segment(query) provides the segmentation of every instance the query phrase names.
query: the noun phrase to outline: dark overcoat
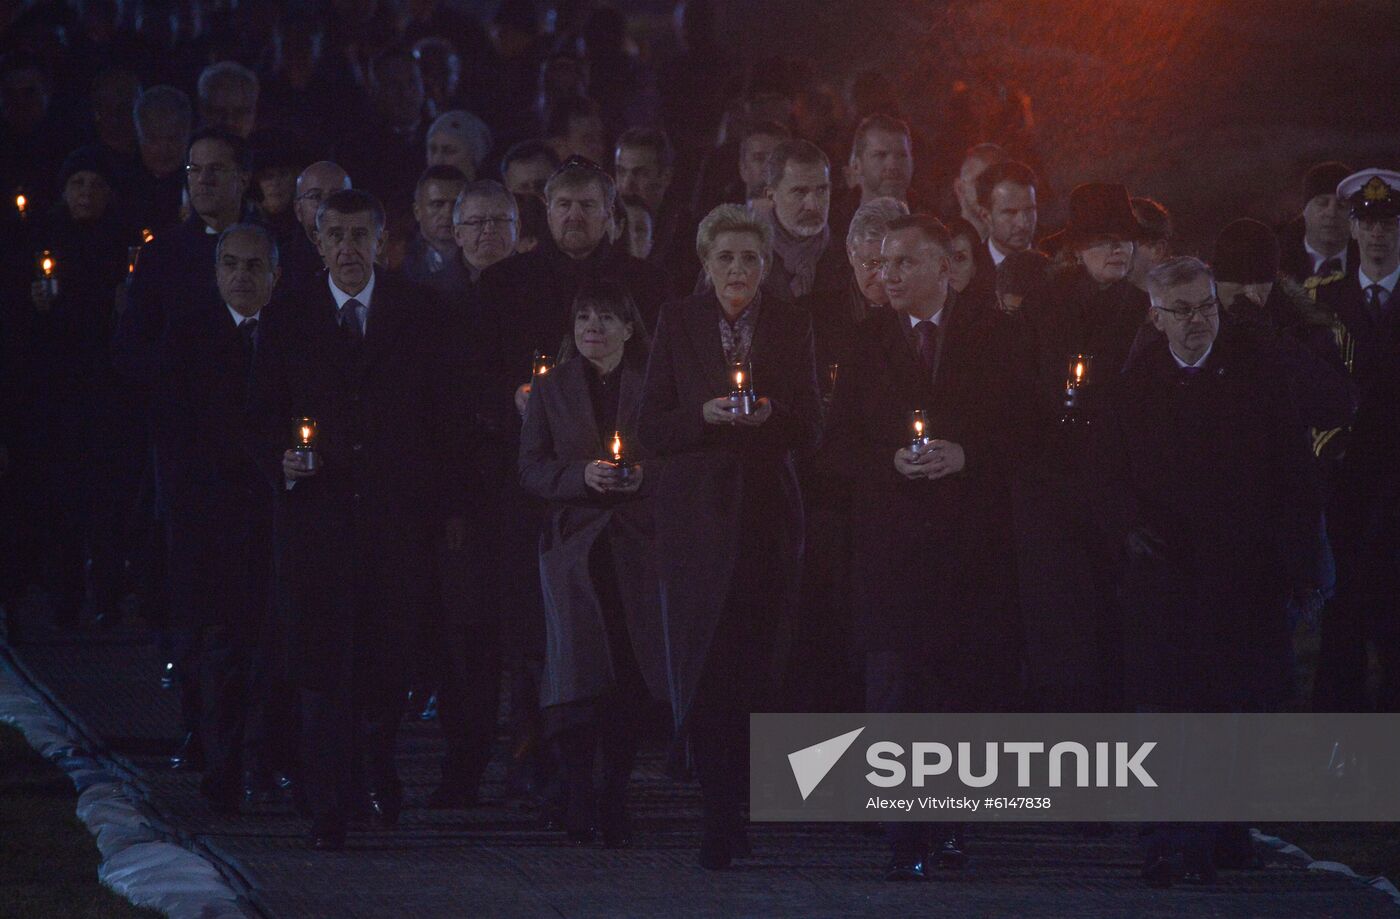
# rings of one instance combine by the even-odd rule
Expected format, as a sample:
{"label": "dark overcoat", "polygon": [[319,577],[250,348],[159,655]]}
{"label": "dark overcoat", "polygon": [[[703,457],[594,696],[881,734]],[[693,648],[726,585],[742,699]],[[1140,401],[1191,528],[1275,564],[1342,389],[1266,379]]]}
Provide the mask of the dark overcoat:
{"label": "dark overcoat", "polygon": [[[751,624],[771,637],[789,617],[797,595],[803,528],[803,505],[794,469],[794,452],[815,446],[823,419],[814,362],[810,319],[796,307],[767,299],[761,304],[750,355],[757,395],[772,400],[773,415],[759,428],[708,425],[702,418],[702,403],[730,393],[719,328],[720,307],[714,295],[705,292],[663,306],[645,381],[638,428],[643,444],[665,461],[656,496],[656,540],[669,678],[669,697],[678,725],[688,713],[704,670],[716,627],[735,598],[732,587],[760,576],[779,598],[768,622]],[[767,547],[763,556],[740,556],[740,543]],[[753,678],[760,681],[777,667],[774,661]]]}
{"label": "dark overcoat", "polygon": [[[1018,657],[1007,472],[1010,466],[1012,379],[1005,371],[1005,320],[1000,314],[951,301],[941,319],[943,341],[936,381],[923,370],[903,328],[908,317],[893,310],[874,311],[857,332],[850,364],[838,377],[826,450],[852,487],[852,589],[856,638],[863,652],[893,652],[912,649],[933,668],[961,675],[952,682],[1015,682]],[[965,471],[935,481],[907,479],[894,468],[893,455],[912,440],[910,414],[923,409],[931,436],[962,445],[966,460]]]}
{"label": "dark overcoat", "polygon": [[179,626],[194,631],[205,625],[227,627],[252,640],[263,622],[270,577],[273,494],[253,458],[246,406],[251,362],[238,327],[227,309],[220,303],[217,310],[201,311],[173,324],[163,340],[153,417],[159,469],[168,509],[169,543],[168,587],[172,611]]}
{"label": "dark overcoat", "polygon": [[1272,355],[1223,329],[1201,371],[1193,376],[1178,368],[1162,338],[1129,367],[1093,443],[1102,519],[1127,554],[1120,595],[1124,620],[1125,700],[1130,707],[1188,711],[1261,710],[1278,705],[1287,690],[1291,649],[1287,602],[1313,550],[1319,507],[1309,439],[1285,370]]}
{"label": "dark overcoat", "polygon": [[[324,283],[266,307],[254,364],[250,405],[257,460],[275,494],[276,581],[294,679],[310,689],[342,688],[357,652],[382,670],[370,670],[365,677],[392,679],[437,583],[434,546],[446,517],[470,514],[481,490],[471,482],[469,428],[472,406],[464,372],[459,366],[463,337],[432,296],[386,273],[377,272],[362,345],[354,349],[338,327],[335,301]],[[301,416],[314,419],[321,470],[287,490],[280,463]]]}
{"label": "dark overcoat", "polygon": [[541,687],[541,705],[547,707],[596,697],[617,683],[617,662],[613,661],[607,626],[593,571],[595,545],[605,540],[630,644],[648,685],[657,699],[666,698],[659,592],[653,548],[654,516],[651,497],[661,470],[637,445],[636,419],[644,372],[625,363],[620,367],[618,425],[629,462],[644,462],[643,485],[635,495],[599,495],[584,484],[584,467],[595,459],[606,458],[613,432],[601,430],[591,404],[585,359],[574,357],[533,387],[522,430],[519,468],[522,487],[550,504],[538,549],[546,622],[546,654]]}

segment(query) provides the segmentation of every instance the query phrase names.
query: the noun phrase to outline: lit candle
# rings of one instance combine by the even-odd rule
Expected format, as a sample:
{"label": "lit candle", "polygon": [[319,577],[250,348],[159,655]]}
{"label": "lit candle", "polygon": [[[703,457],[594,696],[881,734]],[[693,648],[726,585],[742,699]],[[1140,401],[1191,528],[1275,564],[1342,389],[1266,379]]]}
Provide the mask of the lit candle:
{"label": "lit candle", "polygon": [[910,446],[912,452],[917,456],[931,441],[931,437],[929,436],[925,413],[922,409],[916,409],[911,412],[910,420],[912,436]]}
{"label": "lit candle", "polygon": [[143,245],[152,241],[154,237],[153,231],[148,228],[142,228],[140,231]]}
{"label": "lit candle", "polygon": [[619,471],[621,480],[624,485],[629,482],[631,465],[625,457],[620,431],[615,431],[610,446],[610,452],[613,464]]}
{"label": "lit candle", "polygon": [[832,362],[827,365],[828,381],[833,392],[838,378],[840,367],[839,363]]}
{"label": "lit candle", "polygon": [[1061,418],[1062,423],[1077,423],[1081,421],[1079,410],[1079,401],[1082,390],[1089,382],[1092,356],[1084,353],[1077,353],[1069,357],[1063,404],[1064,412]]}
{"label": "lit candle", "polygon": [[316,442],[317,428],[316,422],[308,417],[302,417],[297,421],[296,443],[292,449],[303,458],[306,469],[313,470],[317,468]]}
{"label": "lit candle", "polygon": [[735,361],[731,368],[731,398],[736,403],[734,411],[738,414],[747,416],[753,414],[755,401],[751,366],[747,360]]}
{"label": "lit candle", "polygon": [[541,351],[535,350],[532,362],[532,381],[536,378],[546,375],[553,368],[553,361],[551,357]]}
{"label": "lit candle", "polygon": [[15,196],[15,203],[18,215],[21,220],[27,219],[28,213],[28,200],[25,194],[21,192]]}
{"label": "lit candle", "polygon": [[37,279],[42,286],[44,299],[51,300],[58,296],[58,280],[56,275],[57,261],[50,250],[44,250],[36,259],[36,273]]}

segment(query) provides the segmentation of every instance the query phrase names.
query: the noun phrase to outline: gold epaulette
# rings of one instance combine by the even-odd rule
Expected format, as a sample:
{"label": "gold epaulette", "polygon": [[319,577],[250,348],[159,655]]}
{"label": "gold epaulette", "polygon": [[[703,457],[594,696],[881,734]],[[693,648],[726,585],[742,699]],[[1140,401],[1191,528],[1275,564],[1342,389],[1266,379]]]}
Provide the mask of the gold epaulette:
{"label": "gold epaulette", "polygon": [[1337,271],[1327,275],[1312,275],[1305,279],[1302,283],[1303,288],[1314,301],[1316,301],[1318,288],[1341,280],[1345,277],[1345,273],[1341,271]]}

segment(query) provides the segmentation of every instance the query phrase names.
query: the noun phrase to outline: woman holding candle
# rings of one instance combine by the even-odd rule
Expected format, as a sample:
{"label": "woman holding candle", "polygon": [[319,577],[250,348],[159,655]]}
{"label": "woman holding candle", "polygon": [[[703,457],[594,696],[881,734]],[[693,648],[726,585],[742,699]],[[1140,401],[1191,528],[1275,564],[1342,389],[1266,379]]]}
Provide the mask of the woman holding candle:
{"label": "woman holding candle", "polygon": [[[574,844],[588,843],[600,832],[605,846],[627,846],[631,834],[624,801],[649,698],[664,698],[658,588],[651,554],[654,463],[645,457],[636,441],[636,418],[648,350],[646,329],[625,287],[601,281],[584,288],[574,303],[573,336],[554,371],[535,378],[522,429],[519,472],[524,489],[550,503],[538,550],[546,613],[546,653],[541,691],[545,730],[559,749],[567,798],[566,831]],[[601,750],[605,766],[601,796],[593,780],[595,754]],[[651,666],[645,677],[640,662]]]}
{"label": "woman holding candle", "polygon": [[[639,429],[643,443],[668,464],[656,488],[656,550],[662,589],[670,701],[678,727],[689,730],[703,797],[704,833],[699,860],[706,868],[721,868],[746,849],[739,809],[747,787],[747,714],[772,699],[780,627],[795,602],[803,533],[803,510],[793,465],[794,452],[814,446],[820,431],[821,412],[810,319],[798,307],[759,295],[759,286],[772,260],[772,226],[739,205],[720,205],[700,223],[696,248],[713,288],[663,307],[643,393]],[[741,414],[731,394],[733,365],[745,360],[751,368],[755,398],[751,414]]]}

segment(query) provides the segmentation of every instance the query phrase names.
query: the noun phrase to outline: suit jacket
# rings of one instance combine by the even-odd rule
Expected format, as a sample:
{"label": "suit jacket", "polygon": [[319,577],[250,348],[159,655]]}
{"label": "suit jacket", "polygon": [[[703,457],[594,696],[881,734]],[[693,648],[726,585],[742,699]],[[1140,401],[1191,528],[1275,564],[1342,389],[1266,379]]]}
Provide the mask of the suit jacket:
{"label": "suit jacket", "polygon": [[[1300,215],[1278,229],[1278,235],[1280,246],[1280,273],[1301,284],[1314,274],[1312,256],[1306,251],[1304,239],[1305,227],[1304,218]],[[1346,249],[1345,263],[1349,273],[1354,271],[1359,259],[1359,250],[1355,240],[1349,240]]]}
{"label": "suit jacket", "polygon": [[207,625],[227,626],[251,636],[264,618],[270,574],[273,496],[252,456],[246,410],[251,361],[238,327],[222,303],[217,310],[197,311],[173,324],[162,342],[153,417],[160,476],[167,504],[170,536],[168,577],[172,611],[181,625],[192,630]]}
{"label": "suit jacket", "polygon": [[[661,473],[660,463],[642,449],[636,434],[644,368],[624,364],[618,368],[620,390],[617,423],[629,463],[642,463],[643,484],[635,495],[600,495],[584,485],[584,466],[607,456],[613,431],[599,428],[590,399],[587,361],[577,356],[534,384],[523,425],[519,463],[521,486],[550,505],[538,546],[547,635],[541,703],[544,707],[596,697],[616,684],[617,662],[613,660],[597,577],[610,577],[622,604],[628,642],[647,682],[657,699],[666,698],[665,656],[661,630],[659,591],[653,549],[654,514],[651,497]],[[600,540],[606,541],[612,571],[599,575],[593,550]]]}
{"label": "suit jacket", "polygon": [[[260,331],[250,401],[256,457],[276,498],[277,576],[299,678],[307,685],[325,688],[344,684],[355,648],[375,648],[374,660],[392,668],[401,662],[404,647],[436,585],[434,546],[446,517],[471,513],[481,494],[470,463],[472,396],[460,364],[465,336],[431,296],[387,273],[377,273],[362,345],[353,349],[338,326],[335,302],[327,285],[318,284],[270,305]],[[289,490],[284,486],[281,462],[300,417],[314,418],[321,469]]]}
{"label": "suit jacket", "polygon": [[[924,372],[905,331],[908,317],[893,310],[875,311],[858,330],[850,363],[838,376],[826,451],[853,488],[852,583],[855,629],[862,651],[916,650],[932,665],[965,674],[969,680],[1014,680],[1014,568],[1010,548],[1010,513],[1007,481],[1013,432],[1010,422],[1013,388],[1006,372],[1006,320],[1001,314],[973,309],[953,299],[942,316],[942,354],[935,381]],[[893,455],[912,440],[910,412],[923,409],[931,436],[962,445],[966,459],[965,471],[935,481],[907,479],[894,468]]]}
{"label": "suit jacket", "polygon": [[[803,509],[794,468],[794,453],[815,446],[821,427],[821,407],[813,355],[811,324],[804,312],[783,302],[765,299],[761,305],[750,356],[757,396],[770,398],[774,410],[766,423],[756,428],[708,425],[702,418],[702,403],[730,392],[719,328],[720,306],[711,292],[664,305],[646,375],[638,429],[643,445],[666,461],[656,492],[656,543],[668,645],[671,701],[678,723],[690,709],[716,625],[731,601],[730,586],[758,565],[783,596],[765,628],[770,636],[790,614],[796,593],[802,545]],[[740,558],[739,542],[766,546],[768,555]]]}

